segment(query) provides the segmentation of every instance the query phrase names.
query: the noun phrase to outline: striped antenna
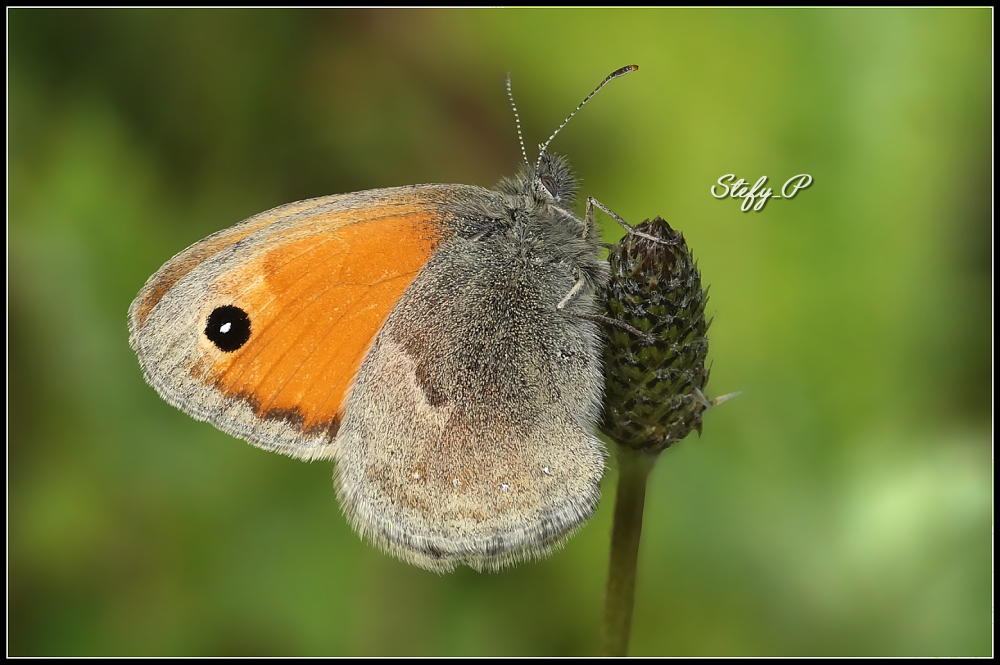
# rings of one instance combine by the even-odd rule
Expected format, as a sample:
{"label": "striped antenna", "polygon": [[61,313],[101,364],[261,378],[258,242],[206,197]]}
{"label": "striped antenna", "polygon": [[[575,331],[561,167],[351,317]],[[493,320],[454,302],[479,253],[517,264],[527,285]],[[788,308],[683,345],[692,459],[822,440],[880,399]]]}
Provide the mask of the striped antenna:
{"label": "striped antenna", "polygon": [[512,95],[510,74],[508,71],[506,79],[506,86],[509,98],[514,112],[518,136],[524,158],[526,164],[530,167],[530,163],[528,160],[524,143],[522,133],[519,117],[514,100]]}
{"label": "striped antenna", "polygon": [[[548,146],[558,133],[581,108],[601,89],[612,80],[618,78],[638,69],[638,65],[631,65],[619,69],[608,75],[596,89],[586,97],[570,115],[563,122],[553,133],[541,148],[538,160],[536,163],[536,174],[540,168],[542,158],[545,153]],[[509,83],[509,74],[508,77],[508,91],[510,90]],[[520,134],[520,126],[518,125],[519,136]]]}

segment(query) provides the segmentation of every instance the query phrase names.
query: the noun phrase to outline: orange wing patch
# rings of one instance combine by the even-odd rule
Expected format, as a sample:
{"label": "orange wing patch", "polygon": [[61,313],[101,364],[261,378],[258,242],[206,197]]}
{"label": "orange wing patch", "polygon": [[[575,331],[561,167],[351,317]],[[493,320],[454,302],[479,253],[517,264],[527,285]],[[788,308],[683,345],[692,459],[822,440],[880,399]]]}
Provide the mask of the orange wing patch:
{"label": "orange wing patch", "polygon": [[179,253],[150,278],[133,307],[136,324],[140,328],[145,325],[151,311],[174,285],[195,269],[204,261],[224,249],[275,222],[278,218],[297,213],[310,207],[313,203],[309,201],[303,201],[280,207],[249,219],[242,223],[214,234]]}
{"label": "orange wing patch", "polygon": [[[355,223],[323,219],[324,214],[267,239],[268,248],[231,277],[217,284],[219,296],[246,311],[251,321],[251,338],[240,350],[217,357],[210,368],[199,367],[202,381],[211,381],[223,395],[248,402],[260,418],[292,421],[305,432],[325,430],[334,436],[341,420],[343,402],[370,344],[399,299],[432,254],[441,237],[441,228],[434,214],[423,211],[401,212],[397,205],[383,211],[365,209],[366,220]],[[329,215],[343,217],[343,211]]]}

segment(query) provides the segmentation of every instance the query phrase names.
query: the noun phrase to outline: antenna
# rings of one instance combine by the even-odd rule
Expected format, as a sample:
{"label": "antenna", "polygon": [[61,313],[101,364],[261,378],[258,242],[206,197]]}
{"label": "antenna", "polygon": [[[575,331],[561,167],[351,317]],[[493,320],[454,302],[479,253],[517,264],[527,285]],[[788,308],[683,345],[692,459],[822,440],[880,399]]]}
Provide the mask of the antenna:
{"label": "antenna", "polygon": [[515,115],[515,119],[519,140],[526,165],[530,167],[530,163],[528,160],[523,140],[521,126],[520,127],[519,117],[514,100],[512,95],[510,74],[508,71],[506,79],[506,86],[509,98]]}
{"label": "antenna", "polygon": [[[612,80],[618,78],[638,69],[638,65],[631,65],[619,69],[607,76],[597,87],[594,91],[590,93],[554,132],[549,138],[541,147],[538,160],[535,167],[536,174],[540,167],[542,158],[546,151],[547,147],[558,133],[581,108],[601,89]],[[518,122],[518,131],[520,137],[520,126]],[[508,91],[510,90],[508,73]],[[522,140],[522,150],[524,149]]]}

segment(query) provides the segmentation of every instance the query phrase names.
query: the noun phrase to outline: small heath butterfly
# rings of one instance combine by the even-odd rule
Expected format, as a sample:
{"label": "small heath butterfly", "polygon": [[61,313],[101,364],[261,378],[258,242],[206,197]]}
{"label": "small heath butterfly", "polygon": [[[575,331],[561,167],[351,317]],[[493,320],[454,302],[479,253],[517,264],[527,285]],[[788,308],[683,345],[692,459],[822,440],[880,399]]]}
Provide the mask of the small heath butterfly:
{"label": "small heath butterfly", "polygon": [[[590,198],[584,220],[570,209],[577,184],[566,161],[546,149],[568,118],[541,148],[538,160],[492,190],[466,185],[416,185],[323,197],[280,206],[214,234],[176,255],[148,280],[128,310],[130,340],[146,379],[168,403],[256,446],[305,460],[333,459],[337,494],[348,520],[362,537],[402,560],[441,573],[461,564],[492,570],[551,552],[591,516],[598,502],[606,452],[594,432],[601,410],[604,383],[595,291],[609,280]],[[630,65],[611,74],[579,107],[609,81],[638,68]]]}

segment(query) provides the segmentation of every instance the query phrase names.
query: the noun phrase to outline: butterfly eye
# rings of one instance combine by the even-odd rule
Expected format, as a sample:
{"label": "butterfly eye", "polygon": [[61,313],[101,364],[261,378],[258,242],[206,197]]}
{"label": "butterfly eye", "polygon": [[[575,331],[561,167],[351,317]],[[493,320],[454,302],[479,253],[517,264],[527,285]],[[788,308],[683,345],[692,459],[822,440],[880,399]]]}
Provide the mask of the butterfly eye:
{"label": "butterfly eye", "polygon": [[554,197],[556,196],[556,191],[557,187],[555,179],[552,176],[546,175],[540,177],[542,183],[551,195]]}
{"label": "butterfly eye", "polygon": [[220,350],[224,352],[233,352],[239,349],[249,340],[251,333],[251,322],[245,311],[237,307],[228,305],[216,308],[208,317],[205,332],[206,337]]}

